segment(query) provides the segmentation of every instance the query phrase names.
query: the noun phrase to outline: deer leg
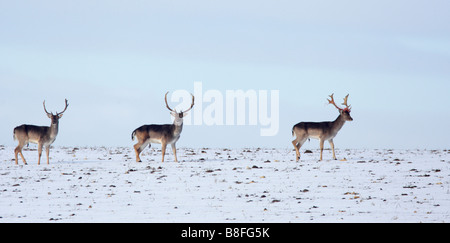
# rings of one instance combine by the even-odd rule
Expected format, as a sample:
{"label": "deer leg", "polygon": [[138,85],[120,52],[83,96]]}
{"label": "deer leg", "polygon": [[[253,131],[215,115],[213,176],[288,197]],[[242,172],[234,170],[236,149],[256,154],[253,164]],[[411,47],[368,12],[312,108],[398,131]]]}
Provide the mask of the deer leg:
{"label": "deer leg", "polygon": [[19,152],[22,159],[25,165],[27,165],[27,163],[23,155],[22,150],[19,151],[21,152]]}
{"label": "deer leg", "polygon": [[298,138],[297,136],[297,139],[293,141],[292,140],[292,144],[293,144],[296,151],[296,161],[298,162],[300,159],[300,149],[304,143],[306,141],[307,137]]}
{"label": "deer leg", "polygon": [[322,161],[322,158],[324,146],[324,140],[322,139],[320,139],[320,157],[319,161]]}
{"label": "deer leg", "polygon": [[144,145],[140,142],[138,142],[138,143],[134,145],[134,148],[136,156],[136,162],[142,162],[139,155],[142,151],[142,145]]}
{"label": "deer leg", "polygon": [[335,149],[333,139],[330,139],[329,142],[332,149],[333,155],[333,159],[336,160],[337,160],[335,153]]}
{"label": "deer leg", "polygon": [[15,149],[14,152],[15,150],[15,164],[18,165],[18,155],[19,153],[25,165],[27,165],[27,163],[22,153],[22,149],[24,145],[23,144],[19,144]]}
{"label": "deer leg", "polygon": [[49,154],[50,146],[49,144],[46,148],[47,162],[48,165],[49,163]]}
{"label": "deer leg", "polygon": [[296,162],[298,162],[300,158],[299,147],[299,142],[298,144],[297,139],[296,139],[292,141],[292,143],[294,147],[296,154]]}
{"label": "deer leg", "polygon": [[162,143],[162,162],[164,162],[165,153],[167,144],[166,143]]}
{"label": "deer leg", "polygon": [[176,152],[176,146],[174,142],[171,146],[172,148],[173,153],[175,158],[175,162],[178,162]]}
{"label": "deer leg", "polygon": [[42,149],[43,145],[42,144],[38,144],[38,165],[40,165],[40,161],[42,152]]}
{"label": "deer leg", "polygon": [[18,156],[19,150],[20,152],[19,146],[17,146],[14,151],[15,155],[15,164],[18,165]]}

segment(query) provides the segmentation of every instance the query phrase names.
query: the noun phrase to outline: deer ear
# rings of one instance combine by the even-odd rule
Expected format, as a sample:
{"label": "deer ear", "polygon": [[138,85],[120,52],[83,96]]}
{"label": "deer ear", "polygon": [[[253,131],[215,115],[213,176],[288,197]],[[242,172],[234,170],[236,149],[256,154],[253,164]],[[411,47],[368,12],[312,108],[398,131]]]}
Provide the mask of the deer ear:
{"label": "deer ear", "polygon": [[50,118],[52,118],[52,114],[51,113],[47,113],[48,118],[52,119]]}
{"label": "deer ear", "polygon": [[172,116],[177,117],[178,113],[174,111],[170,112],[170,113]]}
{"label": "deer ear", "polygon": [[60,117],[58,118],[60,118],[64,115],[62,114],[57,115]]}

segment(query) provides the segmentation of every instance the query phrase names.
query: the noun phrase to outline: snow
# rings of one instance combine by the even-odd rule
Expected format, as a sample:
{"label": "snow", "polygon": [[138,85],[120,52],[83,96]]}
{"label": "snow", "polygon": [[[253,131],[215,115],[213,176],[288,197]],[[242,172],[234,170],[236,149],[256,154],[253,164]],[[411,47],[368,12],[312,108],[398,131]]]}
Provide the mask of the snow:
{"label": "snow", "polygon": [[145,149],[141,157],[144,162],[137,164],[132,147],[53,147],[50,151],[50,165],[37,165],[37,151],[33,145],[23,153],[29,165],[24,166],[19,156],[19,165],[14,164],[14,146],[0,146],[0,222],[312,222],[450,222],[450,150],[336,149],[337,160],[331,160],[331,150],[324,151],[324,161],[318,161],[319,154],[318,149],[302,155],[301,162],[295,162],[295,151],[290,148],[244,148],[238,149],[216,148],[178,148],[179,163],[174,162],[171,150],[167,150],[165,163],[160,162],[161,152],[159,148]]}

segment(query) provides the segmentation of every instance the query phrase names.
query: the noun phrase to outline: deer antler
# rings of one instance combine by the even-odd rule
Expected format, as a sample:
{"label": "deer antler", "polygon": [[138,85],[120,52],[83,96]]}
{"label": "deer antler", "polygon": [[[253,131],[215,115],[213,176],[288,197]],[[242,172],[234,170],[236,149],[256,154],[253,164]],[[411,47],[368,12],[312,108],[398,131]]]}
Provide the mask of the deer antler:
{"label": "deer antler", "polygon": [[339,111],[343,110],[343,109],[337,106],[335,102],[333,97],[334,93],[328,97],[332,98],[330,99],[332,100],[327,99],[329,103],[329,104],[333,104]]}
{"label": "deer antler", "polygon": [[[185,111],[180,112],[182,113],[185,113],[192,109],[194,105],[194,101],[195,99],[194,95],[191,94],[192,98],[192,102],[190,107]],[[172,111],[174,110],[170,108],[167,101],[167,94],[169,93],[168,91],[165,95],[165,99],[166,107],[171,111]]]}
{"label": "deer antler", "polygon": [[348,99],[349,95],[348,93],[347,95],[344,99],[344,103],[341,104],[346,106],[347,107],[343,109],[346,110],[350,112],[351,108],[351,106],[347,104]]}
{"label": "deer antler", "polygon": [[47,115],[53,115],[53,114],[48,112],[46,109],[45,104],[45,100],[43,101],[44,111],[45,111]]}
{"label": "deer antler", "polygon": [[61,112],[57,112],[56,115],[60,115],[64,113],[68,107],[68,101],[69,100],[65,99],[65,107],[63,111]]}
{"label": "deer antler", "polygon": [[165,99],[166,107],[171,111],[173,111],[169,106],[167,102],[167,94],[170,92],[168,91],[165,95]]}
{"label": "deer antler", "polygon": [[194,95],[191,94],[192,98],[192,103],[190,107],[191,108],[189,108],[185,111],[182,112],[185,113],[192,109],[194,105],[194,98],[195,100]]}
{"label": "deer antler", "polygon": [[333,95],[335,94],[333,94],[329,96],[331,99],[332,100],[327,99],[329,103],[329,104],[333,104],[339,111],[345,111],[345,110],[349,112],[350,112],[351,108],[347,103],[348,98],[349,94],[344,98],[344,103],[341,104],[346,106],[347,107],[343,109],[337,106],[334,100]]}

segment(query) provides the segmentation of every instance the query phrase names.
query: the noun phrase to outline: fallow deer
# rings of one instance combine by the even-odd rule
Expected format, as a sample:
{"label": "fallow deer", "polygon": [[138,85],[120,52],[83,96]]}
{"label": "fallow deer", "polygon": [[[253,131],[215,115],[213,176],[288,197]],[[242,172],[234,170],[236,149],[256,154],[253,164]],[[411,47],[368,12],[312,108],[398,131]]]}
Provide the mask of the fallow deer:
{"label": "fallow deer", "polygon": [[14,128],[13,138],[19,142],[17,147],[14,149],[15,155],[15,164],[18,165],[18,155],[19,153],[25,165],[28,164],[27,163],[22,153],[23,146],[31,142],[32,143],[38,144],[38,165],[40,165],[40,161],[43,147],[46,147],[47,160],[47,164],[49,164],[49,152],[50,146],[55,140],[58,133],[59,121],[63,114],[66,110],[68,106],[68,102],[65,98],[65,107],[62,112],[58,112],[54,115],[46,110],[45,103],[45,99],[43,103],[44,110],[49,118],[51,119],[51,123],[50,127],[46,126],[25,125],[18,126]]}
{"label": "fallow deer", "polygon": [[136,162],[142,162],[139,155],[148,144],[151,148],[151,143],[158,143],[162,145],[162,162],[164,162],[165,153],[167,144],[170,144],[175,158],[175,162],[178,162],[176,152],[176,143],[180,137],[182,131],[183,125],[183,118],[187,112],[193,108],[194,104],[194,97],[191,93],[192,99],[192,103],[190,107],[186,111],[182,111],[178,112],[170,108],[167,102],[167,96],[168,92],[165,95],[165,99],[166,107],[171,111],[170,114],[175,117],[173,124],[156,125],[154,124],[148,125],[144,125],[138,128],[133,131],[131,136],[132,140],[136,137],[138,142],[134,145],[134,149],[136,154]]}
{"label": "fallow deer", "polygon": [[320,162],[322,159],[324,145],[324,141],[328,140],[332,149],[333,153],[333,159],[336,160],[335,150],[334,145],[333,139],[344,125],[346,121],[353,121],[353,118],[350,116],[351,108],[347,103],[349,94],[344,99],[344,103],[341,104],[347,107],[343,108],[338,107],[334,101],[333,94],[328,97],[332,98],[328,100],[329,104],[333,104],[338,110],[340,114],[335,121],[315,122],[301,122],[293,126],[292,131],[292,135],[296,134],[296,139],[292,141],[296,152],[296,161],[299,161],[300,157],[300,152],[299,150],[304,143],[307,139],[312,138],[319,139],[320,147]]}

